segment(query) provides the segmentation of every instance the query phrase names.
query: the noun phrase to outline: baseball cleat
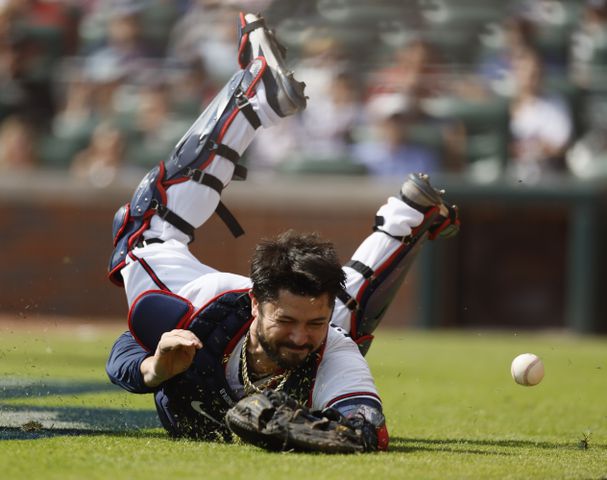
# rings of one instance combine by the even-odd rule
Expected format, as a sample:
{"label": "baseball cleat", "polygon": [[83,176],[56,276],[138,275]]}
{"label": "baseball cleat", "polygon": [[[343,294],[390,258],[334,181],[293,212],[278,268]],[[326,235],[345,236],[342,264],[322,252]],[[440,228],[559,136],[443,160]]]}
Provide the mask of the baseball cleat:
{"label": "baseball cleat", "polygon": [[401,187],[400,194],[402,200],[416,209],[424,213],[433,207],[438,207],[441,213],[447,213],[447,208],[443,201],[444,190],[437,190],[431,186],[428,175],[424,173],[411,173],[407,178]]}
{"label": "baseball cleat", "polygon": [[448,206],[444,200],[445,191],[435,189],[430,183],[428,174],[422,173],[411,173],[407,178],[403,184],[400,191],[400,196],[403,201],[409,205],[427,216],[432,214],[436,217],[430,230],[430,237],[434,238],[437,236],[446,237],[451,236],[457,233],[459,229],[458,209],[456,205]]}
{"label": "baseball cleat", "polygon": [[266,91],[266,95],[268,103],[276,113],[282,117],[288,116],[306,108],[307,98],[304,93],[305,83],[297,81],[293,76],[293,72],[289,71],[285,63],[286,48],[278,42],[272,30],[268,29],[263,17],[249,13],[240,13],[239,36],[239,46],[238,59],[242,69],[255,58],[263,57],[267,64],[267,68],[262,78]]}

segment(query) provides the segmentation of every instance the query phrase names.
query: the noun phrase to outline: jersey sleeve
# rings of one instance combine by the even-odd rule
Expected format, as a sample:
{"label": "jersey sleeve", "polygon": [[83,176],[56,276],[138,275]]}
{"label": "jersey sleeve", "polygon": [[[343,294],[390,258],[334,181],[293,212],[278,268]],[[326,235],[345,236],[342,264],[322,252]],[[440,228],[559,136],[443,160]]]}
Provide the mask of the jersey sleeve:
{"label": "jersey sleeve", "polygon": [[327,343],[317,373],[312,394],[312,409],[321,409],[331,407],[340,410],[347,406],[354,405],[367,405],[381,409],[382,405],[368,365],[357,346],[350,338],[345,336],[345,332],[339,328],[330,327],[327,339]]}
{"label": "jersey sleeve", "polygon": [[151,393],[156,390],[145,385],[140,369],[142,362],[151,354],[138,344],[130,332],[125,332],[115,342],[110,353],[106,366],[106,372],[111,382],[132,393]]}

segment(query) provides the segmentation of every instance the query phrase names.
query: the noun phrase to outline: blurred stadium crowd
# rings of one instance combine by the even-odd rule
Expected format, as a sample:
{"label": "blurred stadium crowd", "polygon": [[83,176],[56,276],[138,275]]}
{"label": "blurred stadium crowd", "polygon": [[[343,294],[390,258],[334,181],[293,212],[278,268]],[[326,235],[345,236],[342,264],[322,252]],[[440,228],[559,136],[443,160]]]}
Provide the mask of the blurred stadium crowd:
{"label": "blurred stadium crowd", "polygon": [[309,108],[277,127],[261,132],[244,159],[251,171],[397,175],[412,171],[460,172],[488,181],[504,174],[532,182],[555,173],[588,178],[607,176],[607,0],[241,0],[0,0],[0,170],[62,169],[99,187],[110,184],[121,169],[146,169],[165,158],[193,120],[236,69],[237,11],[262,12],[288,50],[288,60],[298,79],[306,82]]}

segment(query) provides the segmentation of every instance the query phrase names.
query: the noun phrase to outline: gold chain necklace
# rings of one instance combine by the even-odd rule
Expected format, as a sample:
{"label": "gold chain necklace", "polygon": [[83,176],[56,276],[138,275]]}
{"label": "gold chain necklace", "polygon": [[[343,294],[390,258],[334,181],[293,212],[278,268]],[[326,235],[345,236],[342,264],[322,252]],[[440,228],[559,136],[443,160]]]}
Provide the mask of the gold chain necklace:
{"label": "gold chain necklace", "polygon": [[261,393],[266,388],[273,383],[280,381],[280,382],[274,390],[279,391],[283,389],[291,373],[290,369],[281,374],[275,375],[268,379],[268,380],[258,387],[250,380],[248,372],[247,351],[248,342],[250,337],[250,329],[246,334],[243,342],[241,354],[242,375],[244,390],[246,395],[250,395],[254,393]]}

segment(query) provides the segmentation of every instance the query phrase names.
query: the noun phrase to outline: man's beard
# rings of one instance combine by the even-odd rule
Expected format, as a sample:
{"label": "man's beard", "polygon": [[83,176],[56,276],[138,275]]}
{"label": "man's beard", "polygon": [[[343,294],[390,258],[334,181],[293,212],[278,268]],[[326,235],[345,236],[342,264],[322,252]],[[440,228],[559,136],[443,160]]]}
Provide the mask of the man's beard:
{"label": "man's beard", "polygon": [[[311,344],[306,344],[299,346],[287,341],[273,344],[266,338],[261,328],[261,322],[258,320],[257,330],[256,332],[258,340],[264,351],[273,362],[283,369],[287,370],[296,368],[304,363],[315,347]],[[285,347],[303,350],[307,350],[306,356],[302,358],[294,355],[282,354],[280,352],[281,347]]]}

